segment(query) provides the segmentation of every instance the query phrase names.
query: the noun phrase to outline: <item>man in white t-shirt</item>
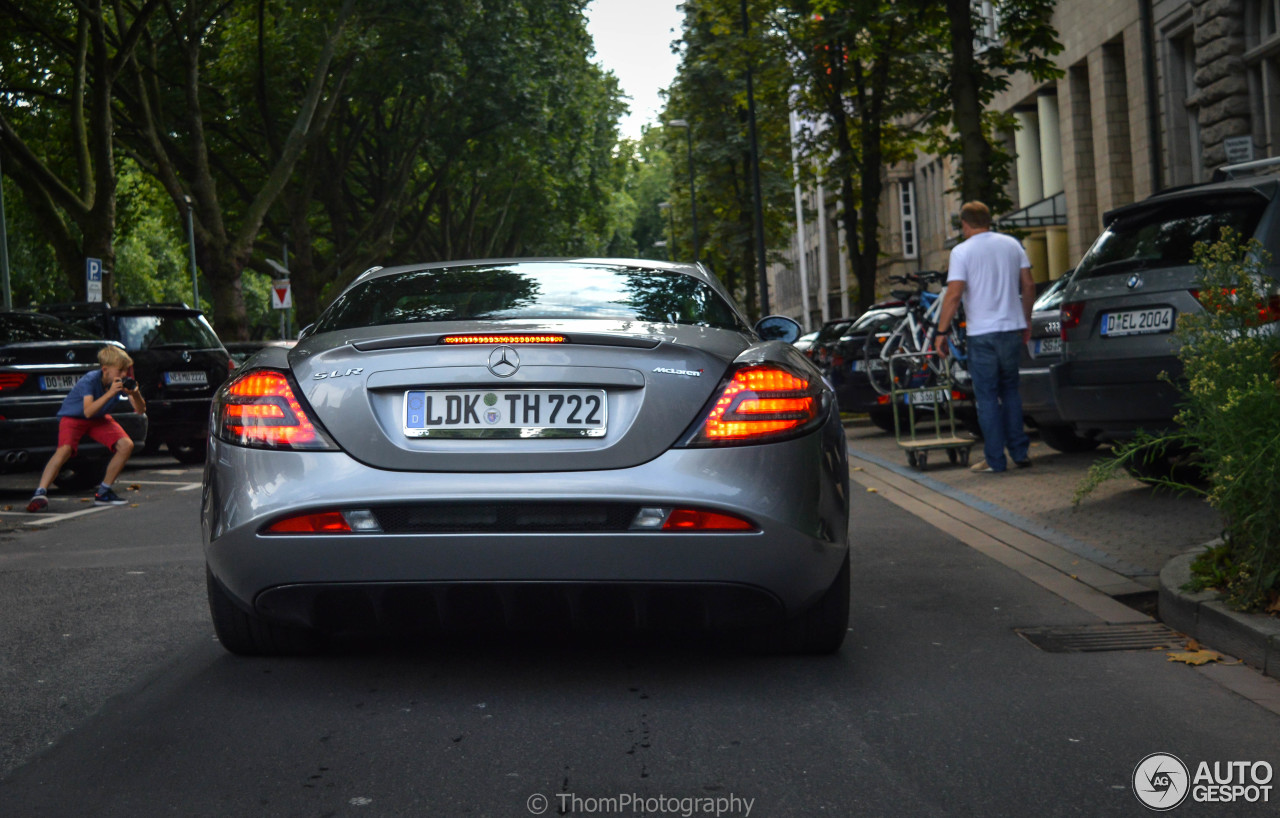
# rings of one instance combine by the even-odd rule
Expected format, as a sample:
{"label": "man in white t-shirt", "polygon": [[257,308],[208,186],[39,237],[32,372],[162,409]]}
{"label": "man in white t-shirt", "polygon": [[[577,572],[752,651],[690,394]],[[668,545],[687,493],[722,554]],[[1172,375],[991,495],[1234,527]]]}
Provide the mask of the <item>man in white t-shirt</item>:
{"label": "man in white t-shirt", "polygon": [[973,382],[979,422],[983,436],[985,460],[973,466],[975,472],[998,473],[1007,470],[1006,449],[1017,467],[1029,467],[1029,439],[1025,431],[1019,388],[1019,363],[1021,346],[1029,341],[1034,288],[1029,259],[1017,239],[990,231],[991,219],[988,207],[980,202],[968,202],[961,209],[961,227],[964,240],[951,251],[946,289],[934,343],[940,355],[947,355],[951,323],[962,300],[965,312],[968,367]]}

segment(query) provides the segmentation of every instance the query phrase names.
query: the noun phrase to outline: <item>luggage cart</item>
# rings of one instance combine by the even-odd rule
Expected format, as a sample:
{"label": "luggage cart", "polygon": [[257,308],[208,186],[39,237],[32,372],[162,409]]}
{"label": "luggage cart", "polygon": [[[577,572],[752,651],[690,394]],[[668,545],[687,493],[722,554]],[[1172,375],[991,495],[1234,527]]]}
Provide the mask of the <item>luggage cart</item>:
{"label": "luggage cart", "polygon": [[[921,471],[927,467],[929,451],[937,450],[946,451],[950,464],[968,466],[974,440],[957,436],[952,384],[949,379],[937,377],[928,365],[928,358],[937,355],[933,350],[921,353],[905,353],[893,356],[889,362],[891,377],[890,399],[893,408],[896,442],[906,453],[908,465]],[[931,416],[933,431],[932,435],[918,435],[917,413]],[[904,438],[902,413],[905,413],[908,436]]]}

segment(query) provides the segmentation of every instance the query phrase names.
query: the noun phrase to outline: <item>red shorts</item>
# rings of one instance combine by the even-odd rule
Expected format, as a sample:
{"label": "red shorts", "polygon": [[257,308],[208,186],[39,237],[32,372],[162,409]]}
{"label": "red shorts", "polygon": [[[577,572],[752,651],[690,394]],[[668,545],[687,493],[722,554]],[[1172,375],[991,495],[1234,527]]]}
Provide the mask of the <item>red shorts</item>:
{"label": "red shorts", "polygon": [[58,447],[71,446],[73,456],[78,450],[78,443],[87,435],[113,452],[115,444],[120,440],[128,437],[127,432],[109,415],[89,419],[64,416],[60,418],[58,441]]}

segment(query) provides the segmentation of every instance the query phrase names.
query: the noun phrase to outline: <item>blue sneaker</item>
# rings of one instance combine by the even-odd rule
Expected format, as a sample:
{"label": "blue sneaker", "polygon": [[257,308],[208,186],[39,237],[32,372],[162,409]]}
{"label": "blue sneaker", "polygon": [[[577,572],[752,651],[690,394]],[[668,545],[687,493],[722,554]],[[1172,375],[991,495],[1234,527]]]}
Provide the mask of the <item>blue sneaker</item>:
{"label": "blue sneaker", "polygon": [[116,495],[111,488],[104,488],[100,486],[95,495],[94,502],[96,506],[115,505],[124,505],[128,502]]}

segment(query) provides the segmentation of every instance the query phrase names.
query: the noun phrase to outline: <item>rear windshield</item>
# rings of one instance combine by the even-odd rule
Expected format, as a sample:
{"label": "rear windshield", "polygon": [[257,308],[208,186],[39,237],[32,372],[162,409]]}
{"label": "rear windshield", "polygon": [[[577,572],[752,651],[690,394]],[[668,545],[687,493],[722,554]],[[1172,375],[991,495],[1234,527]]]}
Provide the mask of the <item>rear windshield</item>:
{"label": "rear windshield", "polygon": [[342,294],[317,320],[315,332],[407,323],[503,319],[599,319],[699,325],[748,332],[735,310],[713,289],[697,279],[682,273],[635,267],[603,265],[575,265],[540,262],[459,267],[409,271],[371,279]]}
{"label": "rear windshield", "polygon": [[169,314],[136,315],[122,314],[115,315],[119,337],[129,351],[139,351],[161,349],[221,349],[221,342],[203,316],[196,314],[173,313]]}
{"label": "rear windshield", "polygon": [[1152,206],[1118,219],[1107,228],[1084,257],[1076,272],[1076,278],[1089,278],[1151,268],[1184,266],[1192,263],[1193,247],[1200,242],[1217,242],[1224,227],[1230,227],[1245,238],[1253,236],[1268,201],[1256,194],[1227,194],[1176,200]]}
{"label": "rear windshield", "polygon": [[0,315],[0,342],[7,343],[71,340],[98,340],[100,336],[82,329],[66,324],[48,316],[33,314],[10,313]]}

